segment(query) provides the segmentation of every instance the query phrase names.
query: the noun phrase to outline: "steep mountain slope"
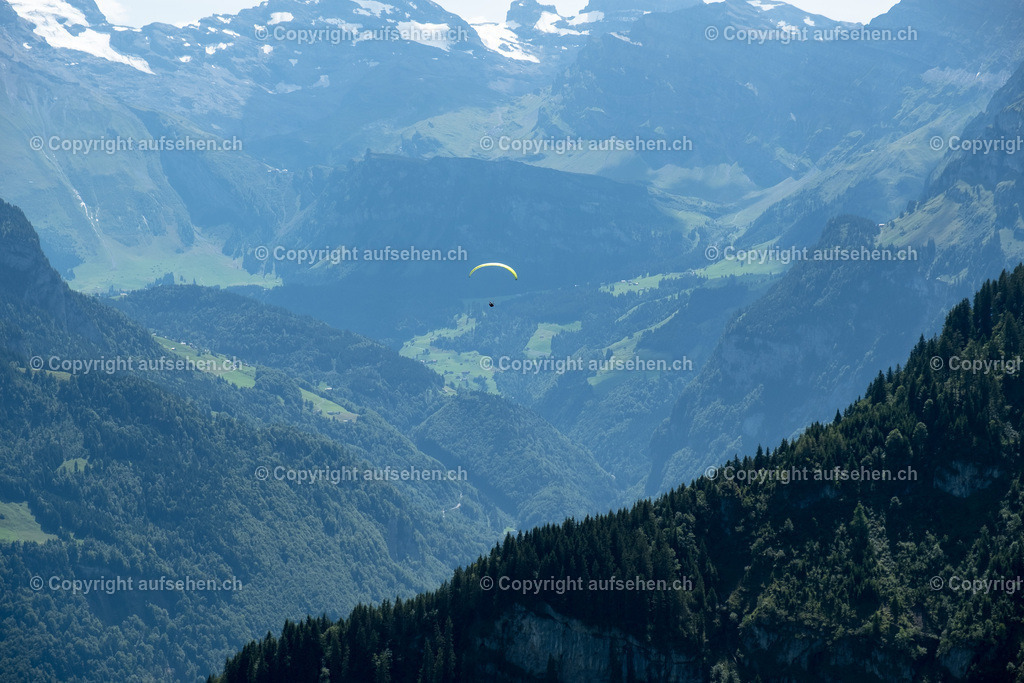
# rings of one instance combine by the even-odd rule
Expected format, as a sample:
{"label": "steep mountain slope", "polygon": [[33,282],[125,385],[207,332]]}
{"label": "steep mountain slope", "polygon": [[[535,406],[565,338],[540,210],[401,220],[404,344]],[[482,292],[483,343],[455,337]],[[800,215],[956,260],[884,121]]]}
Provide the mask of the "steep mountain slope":
{"label": "steep mountain slope", "polygon": [[[238,234],[235,245],[250,272],[279,276],[286,286],[265,293],[266,300],[393,343],[419,332],[423,324],[439,327],[464,309],[463,300],[507,296],[616,280],[642,272],[668,272],[679,269],[693,249],[689,225],[672,213],[672,207],[643,187],[584,175],[562,173],[517,163],[444,158],[416,160],[369,154],[365,159],[330,174],[321,191],[294,221],[272,234]],[[466,280],[475,262],[513,261],[521,279],[499,278],[486,271]],[[311,263],[288,257],[290,250],[322,250],[325,256]],[[400,259],[400,249],[440,250],[439,257]],[[350,251],[333,253],[342,246]]]}
{"label": "steep mountain slope", "polygon": [[941,336],[917,343],[905,367],[878,374],[864,396],[828,425],[814,424],[798,440],[715,469],[691,485],[614,514],[540,528],[505,540],[434,593],[357,609],[336,624],[325,619],[286,624],[280,638],[269,636],[228,660],[219,681],[336,680],[454,681],[459,680],[813,680],[833,681],[1020,680],[1024,660],[1024,610],[1019,599],[1024,563],[1019,537],[1024,490],[1020,428],[1024,412],[1020,358],[1024,350],[1024,268],[991,281],[949,313]]}
{"label": "steep mountain slope", "polygon": [[565,510],[573,510],[572,517],[584,514],[589,510],[609,507],[614,478],[598,466],[589,452],[568,440],[529,409],[508,405],[501,398],[473,393],[452,401],[441,407],[414,431],[413,440],[421,450],[452,468],[462,466],[477,473],[477,485],[525,528],[562,517]]}
{"label": "steep mountain slope", "polygon": [[[535,130],[538,137],[569,135],[590,139],[691,139],[693,149],[593,156],[587,162],[574,158],[575,169],[589,167],[613,178],[643,176],[656,185],[680,193],[738,203],[737,227],[744,227],[769,205],[793,197],[757,226],[755,244],[793,229],[801,247],[813,243],[825,219],[853,212],[882,219],[898,211],[921,190],[925,177],[940,154],[927,146],[930,135],[953,132],[978,111],[1024,56],[1018,38],[1022,20],[1018,1],[1008,0],[987,5],[983,13],[967,0],[951,0],[941,5],[912,3],[863,27],[812,15],[785,4],[730,0],[641,17],[624,36],[606,35],[590,42],[553,85],[551,98],[541,107]],[[803,223],[804,214],[825,206],[830,210]],[[559,167],[559,156],[549,155],[551,164]],[[965,54],[963,60],[950,59],[949,54]]]}
{"label": "steep mountain slope", "polygon": [[369,339],[235,295],[211,289],[187,287],[160,287],[117,299],[112,303],[163,336],[184,340],[254,365],[273,368],[312,387],[323,387],[321,394],[364,415],[379,415],[420,451],[451,469],[472,472],[471,483],[487,504],[501,510],[517,528],[609,507],[615,498],[614,478],[597,465],[592,454],[572,443],[532,411],[513,405],[501,398],[468,392],[455,396],[443,391],[441,378],[418,361],[407,359]]}
{"label": "steep mountain slope", "polygon": [[[419,451],[392,426],[368,410],[348,425],[312,414],[296,388],[258,371],[254,388],[244,390],[184,364],[182,357],[157,344],[146,330],[94,299],[70,291],[49,265],[21,210],[0,202],[0,398],[3,404],[0,489],[0,580],[7,588],[0,598],[6,645],[0,657],[0,677],[15,680],[61,680],[192,679],[254,634],[262,633],[283,614],[301,614],[325,600],[339,605],[428,588],[506,529],[513,519],[479,497],[466,467],[452,479],[442,464]],[[337,360],[365,377],[375,377],[356,347]],[[458,501],[459,515],[442,514]],[[391,477],[419,471],[416,480]],[[405,373],[415,382],[418,366]],[[387,350],[372,347],[380,361]]]}
{"label": "steep mountain slope", "polygon": [[399,428],[406,429],[422,421],[432,410],[433,402],[444,384],[439,377],[420,363],[403,357],[372,340],[352,332],[332,328],[323,323],[225,291],[194,286],[161,286],[109,300],[110,304],[164,337],[189,340],[193,346],[210,349],[253,365],[277,369],[316,387],[329,386],[326,395],[375,411]]}
{"label": "steep mountain slope", "polygon": [[899,3],[888,12],[871,22],[870,27],[894,32],[911,27],[916,31],[916,40],[885,43],[885,49],[895,60],[909,60],[908,74],[893,84],[893,91],[900,90],[905,98],[898,110],[888,110],[879,127],[857,132],[830,154],[827,170],[792,195],[772,207],[755,221],[744,241],[750,244],[782,235],[781,242],[805,245],[813,241],[827,218],[848,212],[884,220],[903,210],[908,200],[917,200],[927,187],[936,154],[948,151],[947,143],[1000,84],[1018,68],[1024,56],[1020,39],[1021,7],[1015,0],[987,4],[983,12],[976,4],[956,0],[928,3],[913,0]]}
{"label": "steep mountain slope", "polygon": [[[912,259],[887,261],[827,259],[799,261],[768,292],[738,314],[726,328],[706,365],[677,400],[670,416],[655,432],[648,449],[652,469],[647,482],[648,494],[661,491],[739,453],[752,451],[758,445],[790,437],[809,422],[827,419],[839,402],[851,400],[882,364],[894,363],[917,339],[914,329],[936,330],[945,312],[944,307],[961,289],[928,277],[935,250],[917,244]],[[878,227],[866,219],[846,216],[830,221],[821,239],[807,254],[868,254],[877,249]]]}
{"label": "steep mountain slope", "polygon": [[[671,418],[656,432],[649,449],[654,466],[648,484],[648,492],[663,490],[678,480],[696,476],[704,467],[792,434],[810,421],[827,419],[829,406],[850,400],[873,373],[873,367],[895,363],[917,338],[917,330],[936,330],[941,317],[958,299],[979,286],[986,274],[1017,262],[1024,254],[1022,240],[1020,155],[996,151],[974,154],[957,149],[946,154],[925,197],[906,212],[878,228],[864,219],[833,222],[809,253],[841,244],[849,251],[880,246],[897,255],[901,249],[913,249],[912,261],[807,260],[796,263],[779,284],[741,314],[724,333],[711,360],[678,399]],[[1015,141],[1024,131],[1020,102],[1024,93],[1023,66],[993,98],[987,110],[961,132],[942,141]]]}
{"label": "steep mountain slope", "polygon": [[899,242],[933,240],[947,255],[936,268],[936,275],[945,279],[966,281],[971,286],[976,285],[979,272],[1006,261],[1014,261],[1024,255],[1024,134],[1024,66],[1020,67],[991,101],[985,111],[953,136],[936,138],[949,150],[932,176],[928,189],[906,214],[887,224],[884,231],[889,238]]}
{"label": "steep mountain slope", "polygon": [[138,288],[171,270],[215,284],[244,284],[250,280],[220,251],[227,232],[273,227],[291,218],[306,186],[294,173],[314,165],[343,163],[382,141],[401,138],[395,131],[430,116],[471,106],[488,107],[541,84],[541,76],[485,48],[471,26],[433,3],[336,2],[326,5],[289,0],[275,0],[233,15],[217,15],[181,29],[157,23],[138,30],[110,25],[90,0],[38,4],[0,1],[0,98],[0,144],[7,162],[0,174],[0,193],[22,206],[38,225],[45,244],[62,272],[77,267],[80,288],[105,290],[109,283]]}

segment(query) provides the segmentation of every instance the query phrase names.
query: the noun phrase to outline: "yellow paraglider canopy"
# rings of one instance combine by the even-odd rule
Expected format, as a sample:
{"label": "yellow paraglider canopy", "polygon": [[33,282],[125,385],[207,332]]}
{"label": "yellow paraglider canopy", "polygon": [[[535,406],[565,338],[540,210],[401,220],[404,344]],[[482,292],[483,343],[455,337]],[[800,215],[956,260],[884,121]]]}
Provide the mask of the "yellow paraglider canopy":
{"label": "yellow paraglider canopy", "polygon": [[518,276],[515,270],[509,266],[502,263],[493,262],[489,263],[484,263],[479,265],[475,267],[470,271],[469,276],[472,276],[473,273],[482,268],[487,267],[498,267],[503,268],[507,270],[512,273],[516,280],[518,280]]}

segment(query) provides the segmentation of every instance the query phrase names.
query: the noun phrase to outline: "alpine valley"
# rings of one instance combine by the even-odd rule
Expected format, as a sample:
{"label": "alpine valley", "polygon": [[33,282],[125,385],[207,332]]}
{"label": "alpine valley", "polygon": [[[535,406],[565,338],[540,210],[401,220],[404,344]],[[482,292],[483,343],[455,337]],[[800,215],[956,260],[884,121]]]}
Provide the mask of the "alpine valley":
{"label": "alpine valley", "polygon": [[1020,529],[1024,204],[1024,1],[902,0],[866,24],[831,19],[775,0],[592,0],[573,15],[533,0],[513,0],[502,22],[461,16],[425,0],[274,0],[180,25],[117,26],[91,0],[0,0],[0,679],[34,681],[812,681],[1024,681]]}

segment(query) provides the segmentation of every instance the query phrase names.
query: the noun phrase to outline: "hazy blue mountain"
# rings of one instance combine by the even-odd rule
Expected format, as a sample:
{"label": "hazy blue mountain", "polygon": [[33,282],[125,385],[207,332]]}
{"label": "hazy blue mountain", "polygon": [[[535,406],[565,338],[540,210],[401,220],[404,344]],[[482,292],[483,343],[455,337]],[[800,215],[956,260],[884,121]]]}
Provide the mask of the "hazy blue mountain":
{"label": "hazy blue mountain", "polygon": [[[612,281],[644,271],[665,272],[678,269],[693,249],[685,227],[661,200],[642,186],[617,183],[588,175],[568,174],[512,162],[490,163],[478,160],[439,158],[424,161],[370,154],[363,160],[331,173],[320,192],[292,222],[275,234],[238,237],[238,250],[250,272],[281,277],[285,286],[266,292],[267,300],[376,337],[398,343],[427,327],[440,327],[470,299],[484,300]],[[480,262],[514,260],[520,280],[483,271],[468,280],[469,269]],[[357,255],[339,252],[336,265],[325,258],[311,264],[288,258],[288,250],[333,250],[343,246]],[[397,250],[440,250],[444,260],[401,260]],[[261,246],[268,250],[263,261],[255,251]],[[385,256],[386,247],[397,251]]]}
{"label": "hazy blue mountain", "polygon": [[[976,113],[1021,59],[1019,3],[1001,2],[978,12],[971,2],[945,2],[945,12],[919,2],[873,21],[867,29],[892,30],[893,40],[844,40],[860,27],[803,12],[783,3],[753,3],[730,0],[644,16],[622,37],[607,35],[590,42],[555,82],[550,100],[541,107],[536,130],[546,135],[572,134],[587,138],[689,139],[691,150],[675,152],[656,151],[599,160],[601,173],[614,177],[644,175],[649,181],[679,193],[739,201],[750,193],[773,188],[772,193],[758,197],[768,206],[796,192],[802,203],[792,214],[768,218],[754,243],[775,238],[792,222],[825,204],[833,213],[811,217],[818,231],[828,217],[854,211],[883,220],[919,193],[932,164],[942,155],[928,149],[928,137],[944,129],[951,135]],[[949,59],[950,51],[970,51],[974,56],[958,63]],[[802,246],[817,240],[812,228],[801,231]],[[909,27],[917,32],[900,41],[898,31]],[[752,43],[740,40],[743,31],[752,32]]]}
{"label": "hazy blue mountain", "polygon": [[[829,405],[852,399],[878,366],[892,364],[916,341],[916,329],[934,330],[947,310],[990,273],[1020,260],[1024,255],[1020,206],[1024,202],[1019,155],[1003,152],[974,153],[950,150],[934,174],[927,195],[902,215],[880,227],[864,219],[835,220],[808,253],[842,244],[846,249],[915,249],[916,260],[901,261],[799,261],[775,287],[742,313],[726,329],[711,360],[677,401],[672,417],[657,432],[649,448],[654,464],[648,490],[656,491],[736,453],[791,435],[811,421],[826,419]],[[1023,66],[993,98],[988,108],[955,137],[965,140],[1015,141],[1024,129],[1020,103],[1024,93]]]}
{"label": "hazy blue mountain", "polygon": [[647,452],[653,465],[646,489],[653,493],[670,487],[676,482],[697,476],[708,466],[782,438],[790,438],[810,422],[830,419],[838,402],[853,400],[880,367],[891,364],[913,346],[920,333],[914,329],[935,330],[953,298],[963,295],[961,288],[927,277],[936,252],[917,243],[917,260],[870,261],[813,260],[814,251],[825,255],[876,250],[879,228],[864,218],[843,217],[831,220],[820,241],[809,249],[810,259],[795,264],[782,279],[729,323],[708,362],[677,400],[669,418],[655,432]]}
{"label": "hazy blue mountain", "polygon": [[[482,33],[435,5],[340,2],[327,5],[277,0],[232,15],[218,15],[182,28],[156,24],[132,31],[109,25],[91,2],[56,5],[37,15],[0,3],[0,50],[8,103],[0,120],[7,169],[0,188],[32,216],[53,262],[83,290],[102,291],[112,284],[133,289],[172,271],[205,284],[269,286],[276,283],[240,272],[236,239],[272,233],[297,219],[329,167],[346,164],[369,149],[415,157],[504,155],[482,147],[481,137],[679,140],[691,146],[681,151],[510,155],[517,160],[736,202],[726,227],[743,225],[769,209],[751,232],[751,245],[792,230],[792,238],[810,245],[828,216],[854,211],[883,221],[921,191],[923,179],[938,155],[927,149],[927,136],[944,127],[953,132],[982,107],[1016,54],[1014,6],[1002,3],[980,14],[953,2],[938,19],[913,2],[871,26],[921,25],[916,40],[743,43],[704,35],[708,27],[768,30],[854,29],[782,4],[625,2],[597,5],[575,18],[556,17],[547,6],[523,2],[509,9],[523,41],[537,41],[538,62],[513,58]],[[127,140],[210,140],[228,147],[218,151],[66,151],[62,143]],[[389,39],[397,35],[422,37],[427,30],[452,31],[453,41]],[[939,44],[977,56],[953,68]],[[899,161],[879,162],[878,147]],[[998,27],[986,41],[987,21]]]}
{"label": "hazy blue mountain", "polygon": [[934,359],[1011,360],[1024,353],[1019,321],[1024,314],[1024,266],[1002,274],[951,310],[940,336],[919,340],[903,366],[878,373],[860,398],[828,424],[814,423],[799,439],[732,460],[690,484],[615,513],[550,525],[508,538],[429,594],[357,608],[344,620],[286,621],[281,632],[245,646],[211,681],[365,680],[626,681],[816,680],[820,681],[1019,680],[1024,660],[1020,590],[1024,559],[1019,541],[1022,502],[1021,437],[1016,427],[1024,411],[1019,360],[991,372],[965,372],[935,365]]}
{"label": "hazy blue mountain", "polygon": [[[248,280],[229,256],[218,254],[228,233],[271,229],[292,218],[306,188],[304,171],[314,164],[342,164],[384,140],[399,145],[402,128],[429,116],[470,106],[490,106],[538,85],[540,76],[485,48],[471,26],[434,4],[337,2],[325,5],[276,0],[233,15],[219,15],[182,28],[157,23],[138,30],[109,25],[91,2],[45,4],[38,12],[27,5],[0,2],[0,53],[6,102],[0,120],[5,167],[0,189],[36,220],[47,248],[64,274],[76,266],[80,289],[106,289],[106,282],[137,288],[174,269],[213,284],[245,284]],[[196,142],[218,144],[216,151],[197,150]],[[158,147],[179,142],[192,146],[183,150]],[[156,152],[139,150],[143,143],[157,146]]]}

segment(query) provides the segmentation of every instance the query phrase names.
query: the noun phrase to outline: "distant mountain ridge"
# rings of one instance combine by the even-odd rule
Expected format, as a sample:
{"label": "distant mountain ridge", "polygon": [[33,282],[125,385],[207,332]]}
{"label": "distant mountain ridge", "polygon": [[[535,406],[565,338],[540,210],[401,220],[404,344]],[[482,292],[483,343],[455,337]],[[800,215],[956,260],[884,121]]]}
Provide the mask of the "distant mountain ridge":
{"label": "distant mountain ridge", "polygon": [[[951,1],[944,19],[932,19],[927,8],[913,2],[874,21],[870,29],[919,24],[915,41],[748,45],[703,34],[708,27],[768,30],[855,28],[776,3],[613,2],[596,4],[574,18],[560,17],[547,6],[524,0],[510,7],[509,21],[523,23],[508,40],[537,44],[538,63],[508,57],[508,50],[487,48],[471,26],[434,4],[351,2],[326,5],[277,0],[230,15],[215,15],[180,29],[161,24],[123,30],[104,21],[92,3],[35,5],[0,3],[0,52],[7,60],[0,77],[11,97],[0,125],[8,171],[0,173],[0,190],[29,212],[56,267],[80,289],[137,288],[170,271],[206,284],[267,286],[275,283],[241,272],[228,235],[273,233],[294,220],[322,167],[340,166],[370,150],[419,157],[447,156],[502,157],[481,143],[482,137],[689,140],[693,147],[682,152],[504,155],[519,161],[653,185],[668,192],[718,199],[753,217],[782,200],[781,208],[752,230],[762,240],[776,236],[775,218],[798,222],[796,235],[809,245],[826,219],[868,201],[881,220],[915,194],[929,163],[927,150],[887,166],[893,182],[871,184],[866,158],[878,143],[902,155],[901,138],[922,125],[916,112],[935,106],[957,126],[984,102],[1015,55],[1013,3],[992,5],[983,16]],[[226,146],[213,151],[71,153],[61,145],[103,138],[117,140],[203,140]],[[451,31],[456,40],[360,39],[359,31],[407,35]],[[888,60],[897,65],[901,86],[857,77]],[[988,77],[950,79],[949,70],[969,63],[994,70]],[[936,45],[979,56],[953,67]],[[877,120],[905,111],[899,132],[877,129]],[[52,101],[72,102],[70,111],[52,106]],[[822,213],[799,222],[809,207]],[[992,22],[991,40],[979,39]]]}
{"label": "distant mountain ridge", "polygon": [[[918,336],[905,321],[916,320],[918,329],[935,330],[945,312],[989,274],[1024,259],[1020,155],[1003,152],[980,154],[955,150],[947,151],[924,198],[907,211],[879,227],[865,219],[833,220],[815,248],[825,247],[838,237],[848,249],[862,244],[895,252],[910,247],[916,258],[902,262],[797,262],[774,288],[728,325],[710,362],[677,401],[672,416],[656,431],[649,447],[654,469],[647,485],[650,493],[668,488],[677,480],[694,476],[707,466],[775,439],[788,438],[809,422],[826,419],[829,402],[850,400],[873,373],[873,366],[894,363]],[[994,97],[986,112],[955,134],[935,137],[947,146],[949,140],[1015,140],[1024,125],[1020,108],[1023,65]]]}

